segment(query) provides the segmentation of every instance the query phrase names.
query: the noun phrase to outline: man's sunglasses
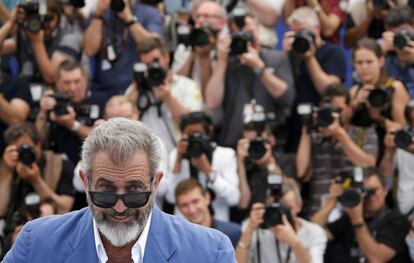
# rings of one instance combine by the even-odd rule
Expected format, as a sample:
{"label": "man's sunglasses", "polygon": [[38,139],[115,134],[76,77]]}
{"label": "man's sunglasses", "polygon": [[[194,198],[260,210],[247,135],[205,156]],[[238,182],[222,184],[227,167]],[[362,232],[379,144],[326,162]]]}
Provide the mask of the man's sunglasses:
{"label": "man's sunglasses", "polygon": [[102,192],[89,191],[89,194],[94,205],[95,205],[101,208],[110,208],[114,207],[118,200],[121,199],[124,203],[126,207],[131,208],[138,208],[142,207],[146,205],[149,199],[152,192],[152,181],[151,179],[150,191],[140,192],[135,192],[123,194],[116,194],[112,193]]}

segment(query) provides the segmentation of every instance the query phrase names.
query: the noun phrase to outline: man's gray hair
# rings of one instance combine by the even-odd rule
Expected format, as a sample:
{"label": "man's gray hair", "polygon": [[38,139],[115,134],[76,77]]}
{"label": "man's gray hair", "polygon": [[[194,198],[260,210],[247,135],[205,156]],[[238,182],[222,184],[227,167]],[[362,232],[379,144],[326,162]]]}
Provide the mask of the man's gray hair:
{"label": "man's gray hair", "polygon": [[82,147],[82,167],[89,180],[92,180],[92,173],[94,158],[98,152],[102,152],[107,153],[113,163],[117,165],[121,165],[129,160],[135,153],[140,152],[145,153],[148,159],[149,165],[150,179],[154,176],[158,170],[160,161],[160,147],[158,139],[152,131],[139,121],[130,120],[125,118],[112,118],[94,129],[85,140]]}
{"label": "man's gray hair", "polygon": [[282,186],[282,190],[283,196],[287,194],[289,191],[293,191],[296,199],[296,203],[300,206],[304,203],[303,202],[300,192],[299,188],[297,186],[290,182],[283,182]]}
{"label": "man's gray hair", "polygon": [[316,12],[316,11],[309,7],[305,6],[304,7],[300,7],[294,10],[292,14],[288,17],[287,21],[288,25],[292,25],[298,23],[307,23],[313,26],[319,26],[320,24],[318,16]]}

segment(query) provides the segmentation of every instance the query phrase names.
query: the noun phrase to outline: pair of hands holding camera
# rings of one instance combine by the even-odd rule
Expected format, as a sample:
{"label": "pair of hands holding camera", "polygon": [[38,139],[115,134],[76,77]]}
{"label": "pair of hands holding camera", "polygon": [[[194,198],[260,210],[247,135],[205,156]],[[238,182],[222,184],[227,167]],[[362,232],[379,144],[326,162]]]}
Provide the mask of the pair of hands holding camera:
{"label": "pair of hands holding camera", "polygon": [[[252,43],[248,41],[247,46],[247,52],[244,53],[238,56],[240,63],[247,66],[252,69],[260,69],[266,66],[261,58],[257,49],[253,47]],[[217,56],[218,60],[227,61],[230,54],[231,49],[230,48],[232,40],[228,34],[224,36],[219,36],[217,43]]]}
{"label": "pair of hands holding camera", "polygon": [[[270,228],[272,232],[277,240],[286,244],[292,247],[296,243],[300,241],[294,229],[287,219],[286,215],[282,214],[282,220],[283,224],[280,224]],[[252,206],[249,217],[249,222],[247,228],[253,232],[255,230],[262,224],[264,220],[263,217],[265,212],[265,208],[264,204],[260,203],[254,203]]]}
{"label": "pair of hands holding camera", "polygon": [[[282,42],[283,50],[286,54],[287,53],[293,52],[293,48],[292,46],[295,39],[296,32],[294,31],[289,31],[284,34],[283,42]],[[310,48],[304,53],[299,55],[300,58],[306,61],[313,57],[315,57],[317,46],[316,48],[315,43],[310,43]]]}
{"label": "pair of hands holding camera", "polygon": [[[394,46],[394,38],[396,34],[394,32],[390,31],[384,31],[382,35],[382,40],[381,47],[384,54],[386,54],[391,51],[397,51],[398,58],[404,62],[413,65],[414,63],[414,42],[413,40],[409,41],[405,47],[403,49],[399,49]],[[414,32],[411,33],[414,34]]]}
{"label": "pair of hands holding camera", "polygon": [[39,114],[43,115],[46,119],[47,118],[47,114],[49,114],[50,120],[68,129],[72,128],[76,120],[76,113],[73,107],[68,105],[67,110],[67,114],[62,115],[60,116],[56,115],[53,111],[53,110],[57,103],[56,99],[52,97],[53,91],[49,90],[47,91],[46,91],[41,99],[40,104],[40,110]]}
{"label": "pair of hands holding camera", "polygon": [[[133,19],[133,15],[131,10],[130,5],[128,0],[121,0],[124,1],[125,6],[123,10],[120,12],[116,14],[116,16],[126,23],[132,20]],[[111,0],[99,0],[97,5],[96,12],[96,16],[103,16],[104,13],[109,9],[111,4]]]}
{"label": "pair of hands holding camera", "polygon": [[[272,153],[272,148],[270,144],[266,143],[265,145],[266,151],[262,158],[258,160],[252,160],[252,162],[263,168],[266,168],[271,162],[276,163],[276,161]],[[237,146],[237,158],[242,161],[244,161],[249,155],[250,140],[248,139],[243,138],[238,141]]]}
{"label": "pair of hands holding camera", "polygon": [[11,176],[15,170],[20,177],[24,181],[28,182],[32,184],[36,182],[41,176],[40,174],[40,170],[36,162],[32,163],[30,166],[24,164],[19,160],[19,156],[18,147],[15,145],[10,145],[5,148],[3,155],[3,166]]}
{"label": "pair of hands holding camera", "polygon": [[[364,198],[361,198],[361,199],[357,206],[353,207],[343,207],[346,214],[347,214],[351,221],[353,225],[359,224],[363,222],[364,222],[363,211],[363,206]],[[333,207],[335,206],[338,200],[339,196],[340,196],[344,193],[344,189],[342,185],[334,180],[333,180],[330,187],[329,192],[330,193],[328,197],[325,201],[325,205],[330,205]]]}
{"label": "pair of hands holding camera", "polygon": [[[200,157],[196,158],[191,158],[190,161],[192,165],[200,171],[201,171],[207,176],[209,176],[212,172],[212,168],[210,162],[207,157],[206,153],[202,153]],[[186,136],[178,142],[177,147],[177,156],[176,163],[182,164],[181,163],[181,162],[184,158],[187,152],[187,150],[189,143]]]}

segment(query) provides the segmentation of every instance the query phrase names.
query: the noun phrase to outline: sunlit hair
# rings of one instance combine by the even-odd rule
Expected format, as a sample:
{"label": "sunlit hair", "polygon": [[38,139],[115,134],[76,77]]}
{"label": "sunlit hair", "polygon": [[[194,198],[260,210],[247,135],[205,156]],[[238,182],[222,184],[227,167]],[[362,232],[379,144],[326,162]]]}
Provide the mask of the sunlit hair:
{"label": "sunlit hair", "polygon": [[318,17],[316,12],[312,8],[303,6],[305,7],[300,7],[294,10],[287,20],[288,25],[291,25],[299,23],[307,23],[313,26],[318,26],[320,25]]}
{"label": "sunlit hair", "polygon": [[98,152],[106,153],[115,165],[121,165],[127,162],[134,154],[139,152],[143,153],[148,157],[150,178],[151,178],[155,175],[159,167],[160,159],[160,146],[159,141],[153,132],[143,124],[137,121],[131,120],[124,118],[112,118],[92,130],[92,131],[83,143],[81,156],[83,161],[83,169],[88,178],[92,178],[94,158]]}

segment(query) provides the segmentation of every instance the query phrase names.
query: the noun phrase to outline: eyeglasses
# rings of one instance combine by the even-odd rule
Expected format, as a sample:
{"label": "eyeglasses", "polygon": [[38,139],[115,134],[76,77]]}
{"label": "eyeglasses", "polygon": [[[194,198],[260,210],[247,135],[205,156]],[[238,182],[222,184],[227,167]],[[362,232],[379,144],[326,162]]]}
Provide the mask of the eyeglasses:
{"label": "eyeglasses", "polygon": [[151,179],[150,191],[140,192],[135,192],[123,194],[118,194],[103,192],[89,191],[89,194],[94,205],[95,205],[101,208],[110,208],[114,207],[118,200],[121,199],[127,208],[138,208],[142,207],[146,205],[149,199],[152,192],[152,181]]}

